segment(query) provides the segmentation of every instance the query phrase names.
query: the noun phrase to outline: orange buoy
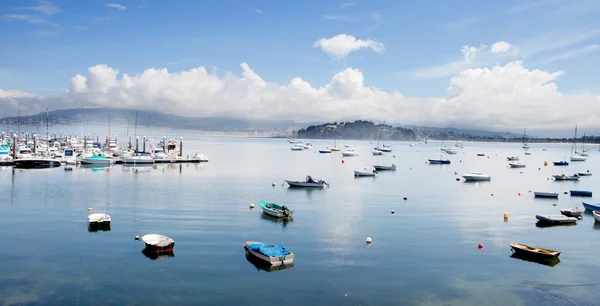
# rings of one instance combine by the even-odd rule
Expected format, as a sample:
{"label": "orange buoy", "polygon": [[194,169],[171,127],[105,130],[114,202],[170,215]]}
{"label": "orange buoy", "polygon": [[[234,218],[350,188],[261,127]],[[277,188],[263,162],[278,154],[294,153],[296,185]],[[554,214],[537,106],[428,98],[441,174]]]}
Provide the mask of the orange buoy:
{"label": "orange buoy", "polygon": [[483,247],[484,246],[480,243],[479,245],[478,243],[478,249],[482,249]]}
{"label": "orange buoy", "polygon": [[346,162],[344,160],[340,161],[342,162],[342,164]]}

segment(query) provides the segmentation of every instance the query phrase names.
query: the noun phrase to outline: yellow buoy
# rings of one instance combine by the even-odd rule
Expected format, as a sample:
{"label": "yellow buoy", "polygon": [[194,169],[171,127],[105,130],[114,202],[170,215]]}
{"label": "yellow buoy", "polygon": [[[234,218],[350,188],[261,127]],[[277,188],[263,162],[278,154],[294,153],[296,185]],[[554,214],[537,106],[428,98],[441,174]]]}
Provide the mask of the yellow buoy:
{"label": "yellow buoy", "polygon": [[254,203],[250,203],[249,207],[252,208],[256,207],[255,206]]}
{"label": "yellow buoy", "polygon": [[87,211],[92,211],[92,208],[87,208]]}
{"label": "yellow buoy", "polygon": [[547,166],[548,164],[548,162],[546,161],[544,161],[544,166]]}
{"label": "yellow buoy", "polygon": [[506,212],[504,212],[504,220],[508,220],[508,213]]}

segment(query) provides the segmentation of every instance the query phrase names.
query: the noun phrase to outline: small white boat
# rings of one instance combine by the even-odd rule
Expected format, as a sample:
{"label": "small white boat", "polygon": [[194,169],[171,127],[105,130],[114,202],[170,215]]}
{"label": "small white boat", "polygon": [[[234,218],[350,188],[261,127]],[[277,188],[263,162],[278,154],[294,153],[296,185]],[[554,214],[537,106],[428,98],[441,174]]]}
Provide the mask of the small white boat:
{"label": "small white boat", "polygon": [[396,170],[396,165],[394,164],[390,165],[375,165],[373,166],[376,171],[387,170]]}
{"label": "small white boat", "polygon": [[164,252],[172,251],[175,241],[171,238],[163,235],[157,234],[148,234],[141,237],[142,241],[146,244],[146,248],[154,249],[157,251],[166,251]]}
{"label": "small white boat", "polygon": [[342,156],[358,156],[358,153],[356,152],[352,149],[348,149],[342,152]]}
{"label": "small white boat", "polygon": [[519,159],[519,157],[517,156],[508,156],[505,158],[509,161],[518,161]]}
{"label": "small white boat", "polygon": [[294,259],[294,254],[288,250],[281,244],[274,245],[260,242],[252,241],[247,241],[243,246],[245,250],[257,258],[262,260],[272,266],[280,266],[285,265],[292,264]]}
{"label": "small white boat", "polygon": [[332,153],[332,150],[328,148],[324,149],[319,150],[319,153],[328,154],[328,153]]}
{"label": "small white boat", "polygon": [[509,166],[512,168],[525,168],[526,166],[525,164],[517,163],[509,163]]}
{"label": "small white boat", "polygon": [[110,166],[113,162],[114,161],[110,159],[105,156],[95,154],[95,155],[88,156],[81,159],[81,164],[91,165]]}
{"label": "small white boat", "polygon": [[491,180],[491,176],[478,172],[469,172],[461,176],[467,181],[489,181]]}
{"label": "small white boat", "polygon": [[299,144],[292,146],[291,149],[293,151],[303,151],[304,149],[305,148],[301,145],[297,145]]}
{"label": "small white boat", "polygon": [[139,164],[154,164],[154,160],[149,156],[139,155],[141,156],[134,156],[123,158],[122,160],[124,164],[134,164],[132,165]]}
{"label": "small white boat", "polygon": [[564,224],[575,223],[579,220],[578,219],[574,217],[569,217],[562,215],[536,215],[536,219],[537,219],[541,222],[551,224]]}
{"label": "small white boat", "polygon": [[380,156],[385,154],[381,151],[375,150],[371,153],[375,156]]}
{"label": "small white boat", "polygon": [[563,209],[561,210],[561,214],[566,216],[569,217],[581,217],[584,211],[578,208],[574,208],[572,209]]}
{"label": "small white boat", "polygon": [[559,175],[555,175],[551,176],[556,180],[559,181],[575,181],[579,180],[579,176],[577,175],[570,176],[563,174]]}
{"label": "small white boat", "polygon": [[444,151],[448,154],[453,154],[451,155],[456,154],[457,154],[456,150],[455,150],[452,148],[448,148]]}
{"label": "small white boat", "polygon": [[456,142],[455,147],[462,148],[463,148],[463,144],[461,143],[457,143]]}
{"label": "small white boat", "polygon": [[365,168],[363,171],[359,171],[355,170],[354,172],[354,176],[357,177],[372,177],[376,176],[377,172],[373,170],[370,171]]}
{"label": "small white boat", "polygon": [[525,151],[524,154],[527,155],[531,155],[531,152],[527,151]]}
{"label": "small white boat", "polygon": [[549,198],[558,198],[559,194],[555,192],[534,192],[534,196],[536,197]]}
{"label": "small white boat", "polygon": [[388,153],[392,152],[392,150],[390,146],[383,145],[382,147],[376,148],[376,150],[381,151],[387,153]]}
{"label": "small white boat", "polygon": [[576,155],[572,155],[570,158],[571,161],[574,162],[586,161],[586,157],[582,156],[578,154],[574,154]]}
{"label": "small white boat", "polygon": [[321,179],[316,181],[309,175],[310,176],[307,176],[305,181],[295,181],[285,180],[286,183],[291,187],[299,187],[312,188],[310,187],[322,188],[325,186],[329,186],[329,185],[325,180]]}
{"label": "small white boat", "polygon": [[588,170],[584,172],[578,172],[578,176],[591,176],[592,174],[593,173]]}
{"label": "small white boat", "polygon": [[93,213],[95,214],[90,214],[88,217],[88,222],[91,224],[95,223],[98,225],[110,225],[111,219],[111,218],[108,214],[100,213]]}
{"label": "small white boat", "polygon": [[306,149],[311,149],[312,148],[312,144],[308,143],[304,144],[303,148]]}
{"label": "small white boat", "polygon": [[600,211],[593,211],[593,214],[595,221],[600,223]]}

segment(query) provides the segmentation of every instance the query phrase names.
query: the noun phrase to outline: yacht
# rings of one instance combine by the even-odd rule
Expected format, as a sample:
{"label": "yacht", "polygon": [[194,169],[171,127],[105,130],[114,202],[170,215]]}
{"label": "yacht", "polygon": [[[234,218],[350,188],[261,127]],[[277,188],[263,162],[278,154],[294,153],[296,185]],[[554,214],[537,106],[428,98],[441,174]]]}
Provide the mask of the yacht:
{"label": "yacht", "polygon": [[88,165],[95,165],[110,166],[113,162],[114,161],[108,158],[108,157],[97,154],[92,155],[84,157],[81,160],[81,164]]}
{"label": "yacht", "polygon": [[72,149],[65,149],[63,153],[62,162],[68,165],[72,165],[76,164],[76,155],[74,150]]}
{"label": "yacht", "polygon": [[59,167],[61,165],[61,161],[57,159],[48,158],[42,157],[32,157],[28,158],[18,159],[15,162],[15,168],[32,169],[39,169]]}
{"label": "yacht", "polygon": [[150,156],[146,155],[136,155],[138,156],[134,156],[123,158],[122,160],[124,164],[132,165],[141,164],[154,164],[154,161]]}
{"label": "yacht", "polygon": [[30,158],[32,157],[32,153],[31,149],[30,149],[26,147],[19,147],[18,154],[17,156],[19,159]]}

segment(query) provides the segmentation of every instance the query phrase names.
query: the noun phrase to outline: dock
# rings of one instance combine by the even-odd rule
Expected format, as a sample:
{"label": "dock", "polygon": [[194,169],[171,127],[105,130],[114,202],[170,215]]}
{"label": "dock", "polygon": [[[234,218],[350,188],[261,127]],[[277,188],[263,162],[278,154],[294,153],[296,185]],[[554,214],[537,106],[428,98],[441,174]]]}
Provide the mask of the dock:
{"label": "dock", "polygon": [[[208,162],[208,160],[194,159],[155,159],[153,164],[171,164],[176,163],[174,164],[187,163],[203,163]],[[115,163],[116,164],[124,164],[123,160],[117,159],[116,158]]]}

